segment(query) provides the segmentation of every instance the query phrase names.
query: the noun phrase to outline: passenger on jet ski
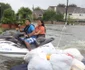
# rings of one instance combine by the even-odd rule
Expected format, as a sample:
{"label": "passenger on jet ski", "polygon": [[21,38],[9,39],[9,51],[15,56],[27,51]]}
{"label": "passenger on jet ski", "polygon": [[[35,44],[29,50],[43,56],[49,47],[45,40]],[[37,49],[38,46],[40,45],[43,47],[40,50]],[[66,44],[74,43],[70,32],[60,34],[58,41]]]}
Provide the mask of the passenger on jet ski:
{"label": "passenger on jet ski", "polygon": [[37,35],[37,38],[41,37],[45,37],[46,29],[43,21],[41,20],[37,20],[37,25],[35,29],[34,35]]}
{"label": "passenger on jet ski", "polygon": [[[34,35],[37,36],[37,40],[38,38],[41,40],[41,39],[45,39],[45,33],[46,33],[46,29],[45,28],[44,22],[42,20],[37,20],[37,25],[34,31],[31,34],[29,34],[29,37],[33,35],[34,36]],[[27,38],[24,41],[28,49],[31,50],[30,44],[33,43],[34,41],[36,41],[36,39],[34,38],[33,39]],[[34,40],[33,39],[34,39]]]}

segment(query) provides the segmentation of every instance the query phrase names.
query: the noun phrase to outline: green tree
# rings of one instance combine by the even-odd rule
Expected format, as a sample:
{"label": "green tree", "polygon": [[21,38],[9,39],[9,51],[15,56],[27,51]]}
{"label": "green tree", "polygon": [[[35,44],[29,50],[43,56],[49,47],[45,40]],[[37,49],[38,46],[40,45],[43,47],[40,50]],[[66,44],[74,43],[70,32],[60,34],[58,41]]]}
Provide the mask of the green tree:
{"label": "green tree", "polygon": [[18,11],[17,16],[18,22],[23,24],[24,23],[26,18],[32,19],[32,12],[29,8],[21,7]]}
{"label": "green tree", "polygon": [[17,15],[20,22],[20,23],[24,23],[25,19],[27,18],[32,19],[32,12],[29,8],[21,7],[18,11]]}
{"label": "green tree", "polygon": [[77,5],[75,4],[70,4],[69,7],[77,7]]}
{"label": "green tree", "polygon": [[9,4],[1,3],[0,4],[0,19],[1,19],[5,10],[9,8],[11,9],[11,6]]}
{"label": "green tree", "polygon": [[69,24],[73,25],[73,24],[75,20],[76,19],[74,19],[69,16],[68,15],[68,20],[67,24],[69,25]]}
{"label": "green tree", "polygon": [[63,21],[64,15],[58,12],[59,13],[57,13],[53,11],[47,10],[43,15],[43,20],[47,21],[51,21],[53,24],[53,21]]}
{"label": "green tree", "polygon": [[8,8],[10,9],[6,9],[3,14],[2,22],[5,23],[11,24],[10,23],[12,24],[15,23],[16,18],[15,17],[15,13],[12,9]]}
{"label": "green tree", "polygon": [[47,21],[51,21],[52,25],[53,23],[54,22],[52,21],[57,20],[56,17],[56,12],[55,12],[51,10],[47,10],[43,15],[43,20]]}
{"label": "green tree", "polygon": [[63,21],[64,17],[64,15],[59,12],[58,12],[56,16],[57,21]]}
{"label": "green tree", "polygon": [[66,5],[64,4],[61,4],[57,5],[57,7],[66,7]]}
{"label": "green tree", "polygon": [[47,21],[52,20],[56,20],[56,12],[55,12],[51,10],[47,10],[43,15],[43,20]]}
{"label": "green tree", "polygon": [[35,10],[41,10],[41,8],[40,7],[36,7],[36,8],[33,9]]}

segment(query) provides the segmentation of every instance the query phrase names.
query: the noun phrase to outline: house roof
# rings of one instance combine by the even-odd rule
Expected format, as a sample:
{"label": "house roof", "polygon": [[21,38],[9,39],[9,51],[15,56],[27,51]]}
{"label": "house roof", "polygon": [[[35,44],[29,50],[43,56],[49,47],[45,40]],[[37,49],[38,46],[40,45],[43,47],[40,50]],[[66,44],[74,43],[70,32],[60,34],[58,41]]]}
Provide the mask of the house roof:
{"label": "house roof", "polygon": [[49,6],[49,8],[53,8],[58,6]]}
{"label": "house roof", "polygon": [[57,9],[56,8],[57,12],[65,13],[65,7],[56,7]]}
{"label": "house roof", "polygon": [[44,12],[44,10],[35,10],[34,9],[33,14],[43,14]]}
{"label": "house roof", "polygon": [[53,10],[58,6],[50,6],[49,5],[48,10]]}
{"label": "house roof", "polygon": [[[85,8],[75,7],[68,7],[68,13],[85,13]],[[57,12],[65,13],[66,12],[66,8],[64,7],[57,7]]]}

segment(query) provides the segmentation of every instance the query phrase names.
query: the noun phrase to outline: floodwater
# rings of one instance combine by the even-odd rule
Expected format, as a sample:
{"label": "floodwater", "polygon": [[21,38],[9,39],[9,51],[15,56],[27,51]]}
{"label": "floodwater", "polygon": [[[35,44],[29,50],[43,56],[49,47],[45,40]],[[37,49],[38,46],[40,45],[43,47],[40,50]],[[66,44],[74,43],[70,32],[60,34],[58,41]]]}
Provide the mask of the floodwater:
{"label": "floodwater", "polygon": [[[79,49],[81,53],[85,56],[85,26],[83,25],[71,25],[63,27],[65,26],[63,25],[50,24],[46,24],[46,30],[47,28],[46,32],[46,36],[47,38],[52,37],[55,39],[52,43],[53,43],[53,44],[56,48],[60,48],[63,49],[71,47],[72,49],[74,47]],[[0,56],[0,70],[10,70],[10,68],[17,65],[22,64],[24,63],[23,59],[15,58],[11,58]]]}

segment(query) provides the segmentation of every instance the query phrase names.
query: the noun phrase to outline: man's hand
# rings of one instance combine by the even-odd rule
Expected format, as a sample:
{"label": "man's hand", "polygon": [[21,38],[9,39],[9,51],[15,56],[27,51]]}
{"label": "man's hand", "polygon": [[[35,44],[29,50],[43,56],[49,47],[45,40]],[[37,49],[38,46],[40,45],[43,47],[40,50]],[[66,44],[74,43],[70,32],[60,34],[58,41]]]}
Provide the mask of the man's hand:
{"label": "man's hand", "polygon": [[21,32],[24,30],[20,29],[20,33]]}
{"label": "man's hand", "polygon": [[18,28],[15,29],[18,31],[22,31],[22,29]]}
{"label": "man's hand", "polygon": [[28,35],[25,35],[23,36],[28,37]]}
{"label": "man's hand", "polygon": [[25,37],[29,37],[29,35],[24,35]]}
{"label": "man's hand", "polygon": [[16,28],[17,32],[19,29],[20,28]]}

